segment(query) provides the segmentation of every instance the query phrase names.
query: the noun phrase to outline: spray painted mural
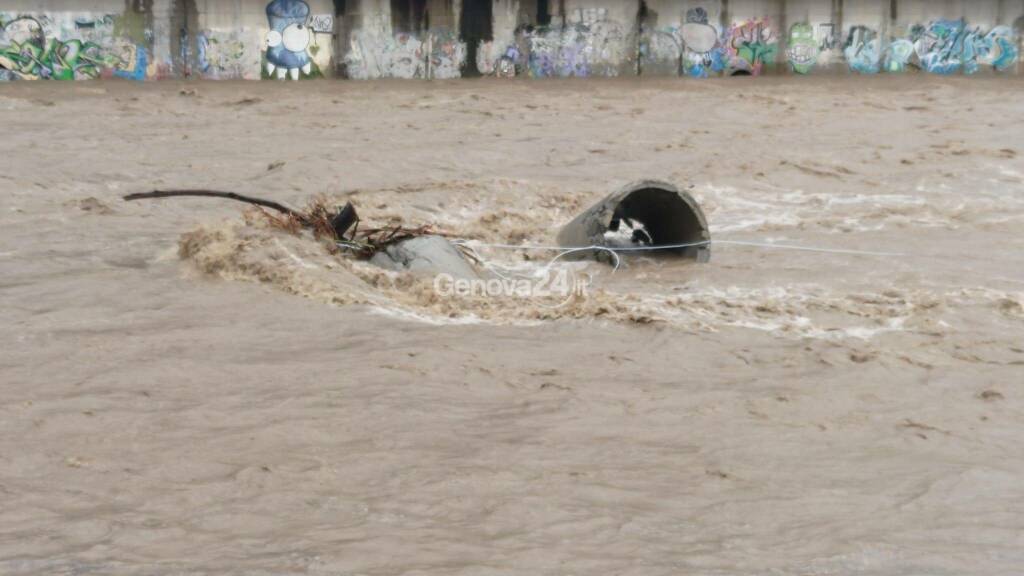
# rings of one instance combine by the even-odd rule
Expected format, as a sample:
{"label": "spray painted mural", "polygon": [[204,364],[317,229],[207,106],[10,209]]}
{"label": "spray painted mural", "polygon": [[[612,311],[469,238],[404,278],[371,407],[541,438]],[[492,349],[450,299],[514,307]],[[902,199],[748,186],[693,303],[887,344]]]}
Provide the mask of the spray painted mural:
{"label": "spray painted mural", "polygon": [[851,70],[863,74],[873,74],[879,72],[881,57],[881,41],[877,32],[865,26],[855,26],[850,29],[844,49],[844,55]]}
{"label": "spray painted mural", "polygon": [[998,26],[986,34],[979,28],[970,29],[964,19],[958,20],[938,20],[926,26],[915,27],[911,32],[911,37],[921,68],[931,73],[947,75],[962,71],[967,74],[976,73],[983,65],[992,67],[998,71],[1006,71],[1016,64],[1019,54],[1019,50],[1011,28],[1004,26]]}
{"label": "spray painted mural", "polygon": [[588,77],[592,76],[615,77],[632,68],[630,32],[619,23],[609,20],[604,8],[581,12],[575,20],[564,27],[558,26],[541,27],[521,32],[520,43],[525,48],[519,52],[525,55],[523,64],[531,77],[539,78],[554,77]]}
{"label": "spray painted mural", "polygon": [[729,57],[727,73],[734,74],[740,73],[754,75],[761,75],[765,65],[775,63],[778,47],[777,37],[768,19],[757,19],[733,24],[727,32],[726,50]]}
{"label": "spray painted mural", "polygon": [[815,38],[814,27],[807,23],[799,23],[792,26],[789,33],[787,56],[794,73],[807,74],[811,72],[818,60],[820,52],[819,43]]}
{"label": "spray painted mural", "polygon": [[273,0],[266,7],[266,13],[269,29],[266,38],[265,67],[267,76],[282,79],[289,77],[293,80],[313,75],[314,67],[310,54],[310,47],[312,40],[312,32],[308,24],[310,17],[310,8],[304,0]]}
{"label": "spray painted mural", "polygon": [[260,79],[261,58],[259,32],[254,30],[243,29],[235,31],[203,30],[197,37],[197,62],[199,75],[205,79]]}
{"label": "spray painted mural", "polygon": [[266,27],[206,28],[196,36],[196,63],[199,76],[205,79],[291,79],[296,80],[323,76],[322,69],[330,66],[331,54],[330,45],[334,28],[333,15],[313,15],[305,0],[274,0],[265,5]]}
{"label": "spray painted mural", "polygon": [[707,12],[703,7],[689,9],[686,15],[686,23],[680,28],[679,33],[683,50],[683,65],[685,73],[690,76],[700,78],[706,78],[713,72],[717,73],[726,70],[728,57],[724,42],[720,40],[719,30],[709,23]]}
{"label": "spray painted mural", "polygon": [[[963,20],[940,20],[925,26],[914,26],[906,38],[896,38],[886,43],[875,29],[861,25],[851,26],[840,46],[833,23],[796,23],[789,29],[786,57],[792,71],[798,74],[809,74],[817,67],[827,66],[835,61],[845,60],[851,71],[864,74],[875,74],[881,71],[900,73],[912,68],[939,74],[965,73],[972,74],[987,66],[997,71],[1010,71],[1017,65],[1020,52],[1017,35],[1010,26],[997,26],[986,33],[978,28],[970,29]],[[686,24],[644,33],[640,54],[643,74],[679,74],[702,78],[717,74],[762,73],[765,65],[774,61],[777,47],[775,36],[767,19],[758,19],[733,25],[723,32],[708,22],[707,13],[700,7],[687,11]]]}
{"label": "spray painted mural", "polygon": [[681,27],[663,29],[647,36],[645,61],[664,69],[658,62],[668,62],[675,56],[680,62],[681,73],[696,78],[705,78],[716,74],[737,75],[759,75],[764,71],[765,65],[775,63],[778,51],[778,40],[769,20],[762,18],[734,23],[723,31],[709,22],[707,11],[702,6],[687,10],[686,21]]}
{"label": "spray painted mural", "polygon": [[[704,7],[696,6],[674,16],[680,24],[659,28],[657,14],[638,26],[630,14],[612,8],[577,8],[546,26],[518,25],[523,13],[512,3],[496,17],[494,38],[475,47],[476,69],[496,76],[563,77],[614,76],[626,74],[708,76],[743,74],[757,75],[769,70],[779,55],[778,31],[767,17],[719,25]],[[170,74],[170,62],[154,62],[154,47],[169,60],[172,29],[170,15],[155,23],[153,11],[129,8],[122,14],[75,12],[0,13],[0,80],[123,78],[142,80]],[[974,74],[984,70],[1007,72],[1018,69],[1022,25],[984,28],[959,19],[942,19],[898,29],[892,23],[841,28],[829,22],[796,22],[787,31],[785,59],[793,73],[807,74],[844,61],[851,71],[864,74],[893,73],[920,70],[935,74]],[[334,14],[311,14],[311,3],[329,12],[331,4],[306,0],[260,0],[253,8],[261,13],[252,25],[201,30],[192,42],[182,28],[181,71],[188,72],[194,64],[201,77],[210,79],[311,78],[333,69]],[[386,9],[362,12],[357,27],[344,33],[350,44],[342,56],[349,78],[459,78],[470,51],[455,31],[437,27],[422,33],[392,33],[391,16]],[[128,6],[143,6],[145,2],[132,2]]]}
{"label": "spray painted mural", "polygon": [[151,66],[144,33],[138,32],[121,16],[59,13],[55,16],[48,14],[0,14],[0,79],[13,80],[78,80],[115,77],[140,80],[157,75],[155,67]]}
{"label": "spray painted mural", "polygon": [[459,78],[466,55],[466,48],[454,32],[444,29],[435,29],[419,35],[407,33],[392,34],[389,20],[381,14],[368,18],[363,28],[352,33],[349,50],[344,59],[348,77],[358,79],[401,78],[407,79],[422,78],[444,79]]}
{"label": "spray painted mural", "polygon": [[874,74],[883,69],[891,73],[901,73],[912,67],[936,74],[947,75],[958,73],[973,74],[985,66],[1001,72],[1011,70],[1017,63],[1019,56],[1018,43],[1012,29],[1007,26],[997,26],[986,34],[979,28],[969,28],[964,19],[954,20],[939,20],[926,25],[918,25],[911,28],[908,38],[895,38],[883,48],[877,32],[864,26],[851,27],[844,50],[845,57],[851,70],[861,73]]}
{"label": "spray painted mural", "polygon": [[548,26],[522,26],[516,29],[514,35],[491,42],[481,42],[477,51],[477,69],[484,73],[506,78],[525,75],[536,78],[605,76],[612,77],[627,73],[635,64],[635,46],[628,28],[608,18],[608,12],[606,8],[576,9],[567,18],[565,25],[555,24]]}
{"label": "spray painted mural", "polygon": [[905,71],[912,55],[914,54],[914,48],[913,43],[905,39],[896,39],[889,44],[885,50],[884,62],[885,70],[890,73],[900,73]]}
{"label": "spray painted mural", "polygon": [[[775,62],[778,46],[777,38],[767,19],[757,19],[734,23],[722,32],[709,22],[707,11],[699,6],[687,11],[686,21],[677,31],[670,29],[661,32],[677,38],[681,51],[682,72],[686,75],[697,78],[706,78],[714,74],[739,75],[758,75],[762,73],[765,65]],[[671,45],[665,42],[666,47]]]}

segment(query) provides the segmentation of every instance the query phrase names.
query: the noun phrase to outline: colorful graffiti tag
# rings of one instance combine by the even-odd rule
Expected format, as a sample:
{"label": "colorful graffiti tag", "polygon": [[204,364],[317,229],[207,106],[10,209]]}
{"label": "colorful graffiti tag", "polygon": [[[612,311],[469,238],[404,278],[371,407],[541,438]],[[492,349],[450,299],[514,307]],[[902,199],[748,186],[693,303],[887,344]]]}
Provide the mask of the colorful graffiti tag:
{"label": "colorful graffiti tag", "polygon": [[1017,40],[1012,29],[1008,26],[997,26],[984,36],[977,38],[975,45],[976,62],[993,67],[997,71],[1004,72],[1009,70],[1015,66],[1019,58],[1019,50]]}
{"label": "colorful graffiti tag", "polygon": [[885,50],[884,66],[886,71],[890,73],[900,73],[905,71],[911,58],[914,53],[914,47],[913,43],[905,39],[896,39],[889,44]]}
{"label": "colorful graffiti tag", "polygon": [[146,49],[122,38],[115,38],[112,34],[115,18],[109,15],[101,19],[75,22],[74,30],[80,35],[76,38],[61,39],[53,31],[56,27],[45,15],[0,15],[0,68],[3,78],[25,80],[49,79],[58,80],[77,80],[92,79],[108,76],[140,80],[146,77],[149,59]]}
{"label": "colorful graffiti tag", "polygon": [[[1017,60],[1020,56],[1020,48],[1018,48],[1017,39],[1012,28],[1008,26],[997,26],[984,36],[976,36],[974,49],[977,63],[989,66],[999,72],[1005,72],[1011,69],[1017,64]],[[971,73],[970,65],[965,71]]]}
{"label": "colorful graffiti tag", "polygon": [[953,74],[961,70],[966,74],[976,73],[982,65],[990,66],[999,71],[1006,71],[1016,64],[1019,54],[1012,29],[1006,26],[999,26],[984,35],[979,28],[969,29],[964,19],[954,20],[943,19],[933,22],[926,27],[922,26],[915,27],[910,34],[921,68],[931,73],[943,75]]}
{"label": "colorful graffiti tag", "polygon": [[1013,30],[1007,26],[997,26],[987,33],[983,33],[980,28],[969,29],[964,19],[956,20],[939,20],[927,25],[917,25],[912,28],[908,38],[896,38],[883,47],[877,32],[864,26],[856,26],[850,29],[844,51],[849,68],[858,73],[873,74],[883,69],[890,73],[901,73],[912,67],[921,69],[933,74],[948,75],[957,73],[974,74],[986,65],[997,71],[1008,71],[1017,63],[1019,52]]}
{"label": "colorful graffiti tag", "polygon": [[556,28],[536,30],[526,38],[529,45],[527,64],[530,76],[537,78],[552,77],[585,77],[590,75],[590,68],[584,51],[585,31],[575,28],[563,30]]}
{"label": "colorful graffiti tag", "polygon": [[966,27],[964,20],[939,20],[926,27],[918,27],[913,30],[915,49],[923,69],[932,73],[946,75],[957,72],[962,67],[965,48]]}
{"label": "colorful graffiti tag", "polygon": [[[778,41],[768,19],[757,19],[735,23],[722,32],[710,22],[705,8],[698,7],[687,10],[686,21],[681,27],[664,29],[648,35],[646,59],[664,69],[674,50],[680,51],[681,73],[696,78],[706,78],[712,75],[759,75],[764,71],[765,65],[775,63],[778,52]],[[798,62],[812,54],[817,55],[817,46],[812,46],[805,50],[798,46],[788,54],[791,62]],[[793,31],[800,39],[805,32],[813,43],[813,28],[794,26]],[[804,64],[798,64],[799,69],[805,69]],[[815,65],[812,59],[808,66]]]}
{"label": "colorful graffiti tag", "polygon": [[148,54],[145,48],[134,45],[127,45],[124,50],[123,56],[118,65],[112,66],[112,72],[115,77],[140,81],[145,80],[148,66]]}
{"label": "colorful graffiti tag", "polygon": [[34,34],[20,41],[14,40],[0,48],[0,67],[7,70],[20,79],[46,79],[67,80],[97,78],[107,63],[98,44],[78,40],[60,41],[53,38],[46,38],[39,27],[39,34]]}
{"label": "colorful graffiti tag", "polygon": [[730,74],[741,74],[760,75],[765,65],[775,62],[778,48],[777,39],[769,21],[765,19],[756,19],[750,21],[740,22],[733,25],[726,34],[727,40],[726,45],[728,58],[728,70]]}
{"label": "colorful graffiti tag", "polygon": [[844,55],[851,70],[864,74],[874,74],[879,72],[881,56],[881,41],[876,31],[864,26],[855,26],[850,29],[844,49]]}
{"label": "colorful graffiti tag", "polygon": [[525,68],[534,78],[559,77],[618,76],[628,62],[626,34],[623,26],[608,20],[576,22],[565,27],[556,26],[542,27],[520,33],[520,42],[526,46]]}
{"label": "colorful graffiti tag", "polygon": [[809,74],[817,62],[820,51],[819,43],[815,38],[814,27],[807,23],[797,23],[792,26],[789,33],[787,56],[793,71],[799,74]]}
{"label": "colorful graffiti tag", "polygon": [[[963,20],[941,20],[913,28],[909,38],[896,38],[886,43],[875,29],[861,25],[850,27],[841,46],[837,46],[834,24],[821,22],[816,29],[809,23],[795,23],[789,30],[786,55],[790,68],[797,74],[810,74],[816,66],[827,66],[835,56],[844,58],[851,71],[863,74],[875,74],[881,71],[900,73],[912,68],[939,74],[963,73],[972,75],[986,65],[997,71],[1012,70],[1021,56],[1017,36],[1010,26],[998,26],[986,33],[977,28],[969,29]],[[735,24],[721,34],[709,21],[703,8],[694,8],[687,11],[686,22],[682,27],[647,32],[641,47],[643,70],[671,74],[673,58],[680,58],[679,73],[704,79],[712,74],[761,73],[765,65],[774,61],[777,43],[768,21],[761,19]]]}
{"label": "colorful graffiti tag", "polygon": [[[475,49],[477,70],[498,76],[565,77],[610,76],[635,73],[684,75],[702,79],[713,75],[762,74],[776,59],[780,48],[770,19],[756,18],[727,25],[713,23],[704,7],[688,8],[683,21],[658,29],[656,12],[636,22],[610,20],[608,9],[573,10],[548,26],[519,25]],[[894,21],[881,25],[883,32],[861,24],[844,28],[828,22],[796,22],[786,33],[785,61],[795,74],[808,74],[844,60],[851,71],[862,74],[893,73],[920,70],[935,74],[974,74],[986,69],[1001,72],[1014,70],[1020,58],[1022,18],[1013,26],[999,25],[987,30],[961,19],[942,19],[896,30]],[[171,71],[170,55],[155,63],[153,47],[165,55],[169,52],[167,37],[156,43],[151,15],[139,8],[129,8],[121,15],[68,11],[17,13],[0,12],[0,80],[124,78],[139,80],[158,77]],[[332,64],[331,43],[318,44],[319,34],[332,34],[337,25],[332,14],[311,15],[309,0],[264,0],[266,25],[201,31],[192,45],[184,28],[181,33],[181,70],[188,75],[193,58],[203,78],[304,78],[321,76]],[[393,33],[390,15],[383,11],[364,14],[357,28],[346,33],[351,43],[342,60],[350,78],[459,78],[469,50],[456,31],[435,28],[421,33]]]}

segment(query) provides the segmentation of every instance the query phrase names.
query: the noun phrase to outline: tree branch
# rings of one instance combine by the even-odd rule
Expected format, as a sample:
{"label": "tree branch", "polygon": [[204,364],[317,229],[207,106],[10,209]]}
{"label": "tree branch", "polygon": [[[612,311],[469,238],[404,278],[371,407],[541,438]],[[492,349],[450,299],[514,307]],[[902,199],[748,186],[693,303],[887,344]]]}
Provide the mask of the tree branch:
{"label": "tree branch", "polygon": [[301,222],[308,221],[306,215],[276,202],[261,199],[230,192],[225,192],[195,189],[179,190],[156,191],[130,194],[123,197],[125,201],[160,198],[187,196],[224,198],[243,202],[269,208],[296,218]]}

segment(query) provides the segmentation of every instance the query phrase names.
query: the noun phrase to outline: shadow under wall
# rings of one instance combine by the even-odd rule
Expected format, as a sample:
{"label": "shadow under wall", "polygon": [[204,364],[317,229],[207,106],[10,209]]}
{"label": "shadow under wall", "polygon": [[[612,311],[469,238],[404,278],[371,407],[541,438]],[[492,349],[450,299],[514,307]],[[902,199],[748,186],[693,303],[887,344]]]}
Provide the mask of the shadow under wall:
{"label": "shadow under wall", "polygon": [[481,42],[488,42],[493,40],[493,25],[492,0],[464,0],[460,17],[459,26],[460,38],[466,45],[466,57],[462,71],[462,77],[480,77],[481,73],[477,65],[477,53]]}

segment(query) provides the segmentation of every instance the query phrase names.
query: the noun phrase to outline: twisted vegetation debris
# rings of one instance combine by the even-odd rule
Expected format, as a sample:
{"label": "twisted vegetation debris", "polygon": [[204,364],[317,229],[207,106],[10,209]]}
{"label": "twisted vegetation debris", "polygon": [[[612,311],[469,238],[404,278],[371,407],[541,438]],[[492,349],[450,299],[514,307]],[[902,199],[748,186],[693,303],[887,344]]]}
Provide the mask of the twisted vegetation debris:
{"label": "twisted vegetation debris", "polygon": [[179,190],[160,190],[123,196],[124,201],[178,197],[199,197],[228,199],[247,203],[256,207],[272,226],[295,235],[304,230],[311,230],[315,238],[330,240],[333,247],[347,249],[360,258],[368,259],[392,245],[414,238],[427,235],[440,235],[429,225],[407,227],[399,225],[359,229],[360,219],[354,205],[350,202],[339,208],[330,208],[326,199],[321,197],[311,200],[305,211],[300,211],[276,202],[233,192],[198,189],[183,189]]}

